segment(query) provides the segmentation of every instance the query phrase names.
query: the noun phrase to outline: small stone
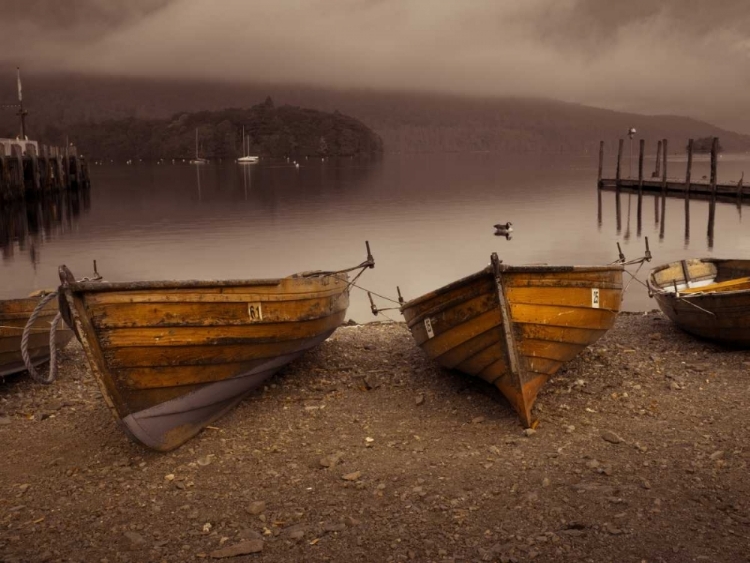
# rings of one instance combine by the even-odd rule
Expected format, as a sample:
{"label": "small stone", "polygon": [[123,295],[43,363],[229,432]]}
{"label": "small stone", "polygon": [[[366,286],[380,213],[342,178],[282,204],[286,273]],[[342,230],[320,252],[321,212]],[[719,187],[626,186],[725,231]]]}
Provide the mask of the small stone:
{"label": "small stone", "polygon": [[298,540],[302,539],[305,535],[305,530],[299,525],[295,525],[287,528],[284,531],[287,537],[294,540]]}
{"label": "small stone", "polygon": [[719,459],[724,455],[724,451],[723,450],[719,450],[714,452],[709,456],[711,460],[715,460]]}
{"label": "small stone", "polygon": [[167,482],[172,481],[175,479],[175,475],[173,474],[167,474],[166,476],[165,474],[164,480],[169,481]]}
{"label": "small stone", "polygon": [[343,523],[328,523],[323,526],[323,531],[329,533],[340,532],[346,530],[346,525]]}
{"label": "small stone", "polygon": [[210,553],[210,557],[216,559],[233,557],[261,552],[263,550],[264,544],[263,540],[257,539],[253,539],[240,542],[240,543],[214,551]]}
{"label": "small stone", "polygon": [[130,541],[131,545],[135,546],[142,545],[146,543],[145,539],[139,534],[133,531],[124,531],[124,537]]}
{"label": "small stone", "polygon": [[482,423],[485,419],[485,417],[483,416],[480,416],[473,418],[471,421],[472,424],[478,424]]}
{"label": "small stone", "polygon": [[615,433],[611,431],[604,431],[601,435],[602,439],[608,442],[613,444],[617,444],[622,443],[623,439]]}
{"label": "small stone", "polygon": [[197,462],[199,466],[206,466],[210,464],[213,456],[209,454],[209,455],[203,457],[197,458]]}
{"label": "small stone", "polygon": [[252,501],[246,509],[247,512],[252,515],[259,515],[265,511],[266,505],[264,501]]}
{"label": "small stone", "polygon": [[362,378],[363,385],[366,390],[371,390],[379,388],[381,385],[381,381],[373,375],[367,375]]}
{"label": "small stone", "polygon": [[342,476],[342,479],[346,481],[354,481],[358,480],[361,476],[361,472],[359,471],[354,471],[356,472],[349,473]]}
{"label": "small stone", "polygon": [[532,428],[528,428],[524,430],[523,433],[526,437],[530,437],[536,434],[536,430]]}
{"label": "small stone", "polygon": [[238,538],[242,540],[262,540],[262,535],[258,532],[249,528],[247,528],[239,532]]}
{"label": "small stone", "polygon": [[674,381],[672,381],[671,383],[670,381],[669,388],[672,390],[682,390],[683,388],[683,386],[678,383]]}
{"label": "small stone", "polygon": [[419,406],[423,404],[425,400],[424,395],[421,394],[416,397],[415,402],[416,405]]}
{"label": "small stone", "polygon": [[576,427],[573,425],[568,425],[566,428],[566,433],[572,433],[575,431]]}
{"label": "small stone", "polygon": [[339,451],[332,454],[322,457],[319,462],[322,467],[329,468],[336,466],[342,459],[345,453]]}
{"label": "small stone", "polygon": [[9,417],[5,416],[0,416],[0,425],[7,425],[11,424],[11,420]]}
{"label": "small stone", "polygon": [[609,523],[606,523],[603,527],[606,532],[613,535],[619,535],[623,533],[622,529],[618,528],[613,525]]}

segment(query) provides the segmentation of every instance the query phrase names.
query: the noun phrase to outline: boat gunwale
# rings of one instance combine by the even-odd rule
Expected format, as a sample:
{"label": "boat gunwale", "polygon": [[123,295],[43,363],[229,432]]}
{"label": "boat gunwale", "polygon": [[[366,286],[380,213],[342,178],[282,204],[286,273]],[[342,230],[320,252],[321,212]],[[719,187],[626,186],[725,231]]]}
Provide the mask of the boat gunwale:
{"label": "boat gunwale", "polygon": [[[563,273],[570,272],[624,270],[623,264],[615,264],[599,266],[566,266],[544,265],[522,265],[516,266],[501,264],[499,266],[501,272],[506,273]],[[419,297],[413,299],[403,304],[399,309],[402,314],[408,309],[451,291],[463,285],[476,280],[488,274],[494,277],[494,272],[491,264],[483,269],[483,270],[459,279]]]}
{"label": "boat gunwale", "polygon": [[310,279],[318,277],[330,277],[336,279],[343,285],[347,285],[348,281],[338,277],[338,273],[323,272],[296,274],[281,278],[230,280],[161,280],[149,281],[115,282],[85,281],[67,282],[66,286],[73,292],[137,291],[152,290],[191,289],[200,289],[222,287],[245,287],[278,286],[284,281]]}

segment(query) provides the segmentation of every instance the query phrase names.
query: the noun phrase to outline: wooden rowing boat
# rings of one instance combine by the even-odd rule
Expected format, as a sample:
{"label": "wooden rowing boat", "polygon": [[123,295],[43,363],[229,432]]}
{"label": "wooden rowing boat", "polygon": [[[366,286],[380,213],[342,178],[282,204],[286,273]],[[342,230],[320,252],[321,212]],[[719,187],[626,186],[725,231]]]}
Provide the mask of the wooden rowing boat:
{"label": "wooden rowing boat", "polygon": [[648,280],[649,290],[663,312],[682,330],[699,337],[735,346],[750,347],[750,260],[704,258],[678,261],[652,269]]}
{"label": "wooden rowing boat", "polygon": [[[21,342],[23,330],[34,310],[43,296],[36,296],[27,298],[0,301],[0,378],[27,370],[21,355]],[[52,321],[58,312],[57,302],[53,299],[41,311],[31,330],[28,347],[31,363],[36,367],[50,359],[49,336]],[[62,325],[57,331],[55,339],[58,349],[62,348],[71,340],[73,333]]]}
{"label": "wooden rowing boat", "polygon": [[531,411],[539,389],[560,367],[602,336],[613,324],[621,305],[623,265],[619,264],[604,266],[510,266],[502,264],[493,253],[491,264],[483,270],[404,304],[401,310],[417,343],[429,356],[444,367],[477,376],[494,385],[506,396],[526,427],[532,427],[535,423]]}
{"label": "wooden rowing boat", "polygon": [[[77,282],[64,265],[60,269],[63,318],[74,328],[103,395],[115,418],[132,439],[156,450],[167,451],[176,448],[229,410],[281,368],[304,352],[325,340],[343,321],[349,302],[349,285],[347,272],[308,272],[284,278],[234,281],[175,281],[123,283]],[[371,256],[360,267],[371,267]]]}

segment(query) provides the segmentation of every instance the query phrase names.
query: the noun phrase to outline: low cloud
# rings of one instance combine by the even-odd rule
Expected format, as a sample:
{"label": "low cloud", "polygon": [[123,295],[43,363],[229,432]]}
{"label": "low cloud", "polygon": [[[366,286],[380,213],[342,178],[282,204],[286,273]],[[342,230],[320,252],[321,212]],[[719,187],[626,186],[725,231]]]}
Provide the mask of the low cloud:
{"label": "low cloud", "polygon": [[[479,95],[532,95],[631,111],[687,114],[727,124],[750,113],[745,93],[750,83],[750,13],[744,0],[708,4],[701,0],[602,2],[598,0],[550,0],[442,2],[427,0],[254,0],[143,0],[117,3],[103,0],[75,0],[78,11],[57,23],[55,19],[13,18],[0,26],[0,61],[28,64],[33,69],[61,69],[117,75],[200,78],[217,81],[304,83],[321,86],[433,91]],[[15,47],[8,39],[10,25],[35,39],[33,49]]]}

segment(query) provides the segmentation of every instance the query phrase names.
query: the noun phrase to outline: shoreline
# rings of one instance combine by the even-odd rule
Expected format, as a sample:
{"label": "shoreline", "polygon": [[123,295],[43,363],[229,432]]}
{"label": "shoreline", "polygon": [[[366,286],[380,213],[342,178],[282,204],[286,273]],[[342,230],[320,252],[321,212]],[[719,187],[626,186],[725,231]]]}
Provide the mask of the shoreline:
{"label": "shoreline", "polygon": [[608,334],[569,363],[542,388],[535,408],[541,425],[527,434],[498,390],[482,381],[441,369],[426,359],[403,324],[377,320],[338,329],[331,338],[286,368],[222,419],[174,452],[154,453],[130,442],[112,419],[75,340],[61,354],[59,380],[46,387],[20,375],[0,382],[0,440],[6,447],[0,465],[0,526],[0,561],[202,561],[225,556],[230,561],[332,561],[371,560],[394,561],[747,561],[747,537],[750,533],[750,447],[750,384],[750,352],[725,349],[680,332],[659,312],[622,312]]}

